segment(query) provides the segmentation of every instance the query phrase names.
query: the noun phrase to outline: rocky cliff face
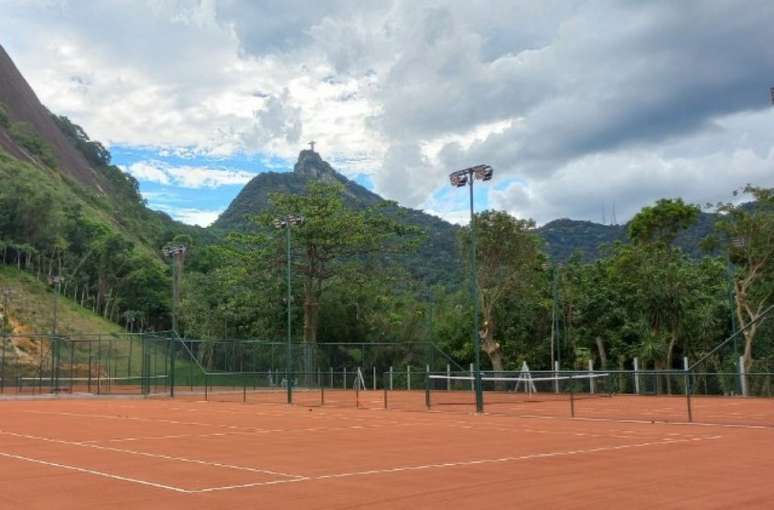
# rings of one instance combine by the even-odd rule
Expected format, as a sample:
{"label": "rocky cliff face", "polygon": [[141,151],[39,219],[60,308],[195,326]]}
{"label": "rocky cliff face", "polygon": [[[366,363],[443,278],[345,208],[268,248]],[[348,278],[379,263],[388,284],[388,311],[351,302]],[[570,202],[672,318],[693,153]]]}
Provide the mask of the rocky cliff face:
{"label": "rocky cliff face", "polygon": [[[94,169],[79,151],[75,149],[53,120],[51,114],[41,103],[4,48],[0,45],[0,100],[3,104],[11,122],[24,122],[29,124],[32,128],[52,148],[58,170],[89,188],[102,192],[105,188],[104,177]],[[13,140],[7,129],[0,127],[0,146],[16,158],[32,162],[36,162],[30,153]]]}

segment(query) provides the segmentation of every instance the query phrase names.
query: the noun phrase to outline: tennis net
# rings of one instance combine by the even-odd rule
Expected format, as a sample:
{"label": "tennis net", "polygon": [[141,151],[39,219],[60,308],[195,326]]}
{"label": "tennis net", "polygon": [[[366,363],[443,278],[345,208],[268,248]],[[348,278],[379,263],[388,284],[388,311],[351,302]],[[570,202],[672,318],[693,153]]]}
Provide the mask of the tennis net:
{"label": "tennis net", "polygon": [[105,394],[137,394],[166,392],[168,385],[168,375],[109,377],[102,376],[68,377],[53,377],[44,375],[36,377],[32,376],[15,378],[16,392],[21,393],[82,393]]}
{"label": "tennis net", "polygon": [[[569,400],[608,397],[612,394],[609,388],[609,373],[600,373],[534,372],[529,374],[520,373],[516,375],[505,373],[482,373],[481,380],[484,405],[500,407],[532,403],[565,402]],[[428,374],[426,382],[426,403],[427,407],[450,405],[475,405],[475,378],[468,373],[462,374]]]}

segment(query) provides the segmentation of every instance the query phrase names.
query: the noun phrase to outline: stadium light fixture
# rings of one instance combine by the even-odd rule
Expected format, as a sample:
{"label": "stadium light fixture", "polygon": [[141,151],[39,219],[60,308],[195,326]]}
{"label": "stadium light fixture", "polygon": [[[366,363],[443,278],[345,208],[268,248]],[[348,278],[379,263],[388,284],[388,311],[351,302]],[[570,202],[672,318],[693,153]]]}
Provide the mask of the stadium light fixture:
{"label": "stadium light fixture", "polygon": [[286,364],[287,400],[288,404],[292,404],[292,329],[292,312],[291,251],[291,234],[292,226],[300,225],[304,223],[304,217],[300,215],[296,215],[288,214],[287,216],[276,218],[273,222],[276,229],[286,229],[287,268],[287,360]]}
{"label": "stadium light fixture", "polygon": [[483,412],[484,408],[480,364],[480,351],[479,312],[479,299],[477,287],[476,248],[476,239],[473,189],[475,180],[488,181],[493,178],[493,168],[489,165],[481,164],[453,172],[449,176],[451,186],[459,188],[469,184],[471,241],[471,293],[474,304],[474,315],[473,334],[475,355],[474,356],[474,386],[477,412]]}

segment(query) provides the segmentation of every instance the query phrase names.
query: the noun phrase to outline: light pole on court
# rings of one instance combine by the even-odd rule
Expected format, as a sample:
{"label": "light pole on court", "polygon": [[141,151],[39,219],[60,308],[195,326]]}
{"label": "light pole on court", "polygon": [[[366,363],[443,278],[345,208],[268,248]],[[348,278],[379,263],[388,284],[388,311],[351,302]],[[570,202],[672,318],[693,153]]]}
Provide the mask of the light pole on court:
{"label": "light pole on court", "polygon": [[479,303],[476,261],[476,239],[473,189],[475,180],[488,181],[492,179],[493,171],[491,166],[482,164],[452,172],[449,177],[453,187],[460,187],[469,186],[470,213],[471,245],[470,257],[471,263],[471,295],[474,305],[474,313],[473,336],[475,354],[474,359],[474,386],[477,412],[483,412],[484,408],[480,364]]}
{"label": "light pole on court", "polygon": [[292,275],[291,254],[291,227],[295,225],[299,225],[303,224],[304,220],[303,216],[297,215],[288,215],[274,220],[274,226],[279,229],[286,229],[287,269],[287,355],[286,368],[287,400],[288,404],[292,404],[292,382],[293,378],[292,347],[292,283],[291,279]]}

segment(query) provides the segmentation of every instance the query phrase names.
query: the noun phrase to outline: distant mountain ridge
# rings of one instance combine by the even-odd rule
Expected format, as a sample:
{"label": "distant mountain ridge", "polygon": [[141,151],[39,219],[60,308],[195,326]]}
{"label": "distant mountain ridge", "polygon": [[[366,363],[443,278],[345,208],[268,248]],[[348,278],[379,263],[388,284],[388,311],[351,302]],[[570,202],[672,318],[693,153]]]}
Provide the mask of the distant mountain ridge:
{"label": "distant mountain ridge", "polygon": [[[375,193],[341,175],[315,151],[302,150],[292,172],[267,172],[254,177],[243,189],[211,227],[217,230],[232,230],[243,231],[252,228],[249,216],[262,212],[268,208],[270,193],[303,193],[307,182],[314,180],[341,184],[344,188],[345,203],[353,207],[373,206],[387,201]],[[605,225],[592,222],[564,218],[552,221],[538,228],[537,232],[544,242],[544,248],[553,262],[564,263],[577,253],[587,262],[603,256],[603,247],[618,242],[628,242],[627,225]],[[451,281],[450,274],[456,272],[460,264],[456,237],[460,227],[421,211],[402,207],[392,203],[387,206],[387,211],[402,214],[406,222],[424,228],[428,238],[415,256],[411,258],[412,271],[415,275],[428,278],[433,283]],[[699,242],[712,231],[715,215],[702,213],[696,225],[678,236],[676,244],[694,256],[700,256]]]}

